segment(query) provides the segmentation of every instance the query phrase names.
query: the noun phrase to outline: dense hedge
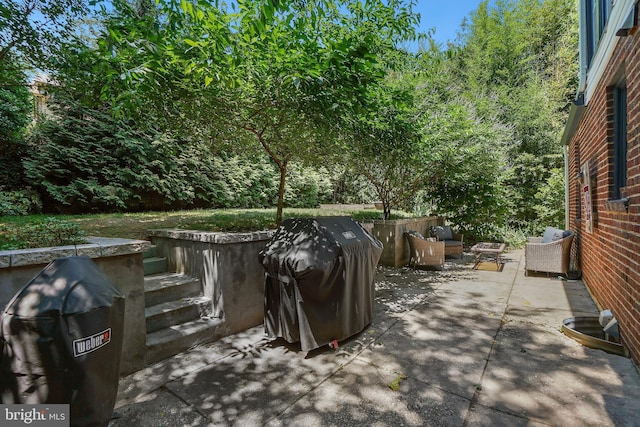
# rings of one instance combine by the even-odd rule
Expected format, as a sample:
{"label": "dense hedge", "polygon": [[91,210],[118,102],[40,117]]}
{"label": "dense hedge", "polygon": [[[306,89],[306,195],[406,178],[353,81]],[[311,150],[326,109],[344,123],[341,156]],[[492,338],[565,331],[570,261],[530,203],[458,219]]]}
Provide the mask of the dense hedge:
{"label": "dense hedge", "polygon": [[[54,115],[39,122],[32,132],[29,143],[32,148],[22,161],[28,184],[40,194],[43,212],[66,213],[167,210],[201,207],[224,208],[254,208],[274,206],[277,198],[278,171],[266,156],[212,155],[208,147],[200,143],[179,139],[152,128],[142,131],[126,121],[112,117],[108,112],[84,107],[77,102],[67,101],[63,105],[53,105]],[[326,170],[319,171],[299,165],[292,165],[288,179],[286,205],[290,207],[313,207],[330,200],[333,193],[333,184]]]}

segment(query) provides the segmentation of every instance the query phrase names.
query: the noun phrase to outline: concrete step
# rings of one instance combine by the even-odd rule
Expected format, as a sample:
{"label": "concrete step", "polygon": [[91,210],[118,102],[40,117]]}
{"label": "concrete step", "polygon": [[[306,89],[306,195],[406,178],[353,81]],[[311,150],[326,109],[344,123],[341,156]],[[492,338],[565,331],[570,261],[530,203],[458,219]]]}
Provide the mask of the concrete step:
{"label": "concrete step", "polygon": [[151,306],[145,309],[146,325],[147,334],[149,333],[190,321],[209,316],[212,310],[211,302],[211,298],[200,296],[195,297],[188,297]]}
{"label": "concrete step", "polygon": [[184,298],[197,296],[201,294],[201,285],[199,279],[188,276],[181,273],[160,273],[151,275],[145,277],[145,306],[148,307],[177,300]]}
{"label": "concrete step", "polygon": [[160,273],[167,271],[168,267],[167,259],[163,257],[154,257],[144,258],[143,256],[143,268],[145,276]]}
{"label": "concrete step", "polygon": [[184,323],[147,334],[146,345],[147,349],[145,357],[147,365],[151,364],[187,350],[198,345],[214,341],[220,339],[223,334],[222,320],[216,319],[203,318],[193,321]]}
{"label": "concrete step", "polygon": [[153,258],[154,257],[158,257],[158,249],[156,245],[151,245],[147,250],[143,252],[143,259]]}

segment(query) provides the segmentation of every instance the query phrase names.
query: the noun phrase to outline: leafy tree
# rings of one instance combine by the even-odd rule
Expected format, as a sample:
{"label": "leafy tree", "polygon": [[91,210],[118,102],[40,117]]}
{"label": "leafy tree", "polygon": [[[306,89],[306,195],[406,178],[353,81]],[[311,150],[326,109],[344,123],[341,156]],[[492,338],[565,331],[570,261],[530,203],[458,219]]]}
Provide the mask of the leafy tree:
{"label": "leafy tree", "polygon": [[350,160],[353,167],[369,179],[383,205],[385,218],[389,217],[391,207],[413,207],[423,211],[419,206],[426,203],[457,225],[481,235],[487,235],[506,216],[507,208],[503,174],[506,163],[506,147],[512,136],[512,128],[503,125],[497,116],[485,118],[479,116],[473,103],[464,98],[464,86],[456,85],[449,52],[442,52],[433,43],[415,57],[392,55],[395,61],[404,61],[402,71],[388,74],[385,84],[372,91],[367,103],[370,109],[353,116],[351,137],[359,142],[350,146]]}
{"label": "leafy tree", "polygon": [[547,185],[543,186],[535,196],[536,203],[535,207],[537,215],[537,222],[533,225],[537,225],[537,232],[542,232],[546,226],[551,226],[559,228],[564,228],[565,218],[565,213],[562,208],[564,205],[564,169],[557,168],[552,170],[547,181]]}
{"label": "leafy tree", "polygon": [[505,143],[509,140],[511,133],[509,128],[500,124],[499,120],[488,120],[477,116],[472,104],[463,100],[452,100],[432,110],[424,117],[427,121],[427,138],[432,138],[433,164],[438,173],[434,175],[429,195],[438,212],[460,228],[480,238],[490,235],[508,216],[508,200],[504,185],[504,169],[506,164]]}
{"label": "leafy tree", "polygon": [[507,148],[513,137],[512,127],[503,124],[498,114],[482,116],[479,112],[480,106],[490,105],[492,101],[481,96],[471,100],[466,98],[465,87],[456,77],[458,71],[452,58],[458,53],[454,50],[441,52],[433,46],[421,52],[418,64],[421,71],[419,83],[417,87],[418,106],[417,111],[424,145],[430,149],[432,172],[426,186],[425,202],[458,227],[478,237],[487,236],[507,215],[507,201],[503,185],[505,168],[507,163]]}
{"label": "leafy tree", "polygon": [[[122,83],[116,79],[124,77],[129,86],[125,91],[118,91],[122,108],[140,108],[139,103],[149,102],[175,122],[187,122],[204,137],[219,145],[226,142],[226,147],[243,145],[251,138],[268,154],[280,172],[276,221],[281,222],[288,166],[295,161],[315,161],[326,152],[332,152],[330,135],[338,116],[361,105],[368,87],[380,81],[386,73],[378,58],[379,52],[412,35],[417,18],[411,11],[411,5],[399,0],[355,2],[327,0],[304,2],[278,2],[266,0],[246,0],[237,2],[237,8],[231,11],[207,2],[200,3],[160,1],[157,14],[148,14],[137,20],[127,11],[127,19],[114,20],[102,45],[105,53],[115,53],[111,82],[116,88]],[[158,86],[165,89],[163,98],[156,97]],[[109,83],[104,93],[114,93]]]}
{"label": "leafy tree", "polygon": [[49,62],[56,54],[61,41],[65,39],[73,29],[74,19],[87,11],[83,0],[3,0],[0,4],[0,169],[4,172],[0,178],[0,188],[18,190],[22,188],[24,176],[20,162],[27,150],[24,140],[26,127],[31,119],[32,103],[27,84],[28,70],[32,71],[49,69]]}
{"label": "leafy tree", "polygon": [[85,14],[87,10],[84,0],[4,0],[0,5],[0,65],[12,57],[22,63],[29,64],[35,69],[41,69],[46,68],[47,61],[54,56],[61,41],[73,32],[76,18]]}
{"label": "leafy tree", "polygon": [[20,160],[26,149],[23,137],[31,117],[32,101],[25,83],[26,79],[17,62],[6,59],[0,63],[0,168],[3,172],[0,176],[0,191],[3,187],[7,190],[15,190],[20,189],[20,182],[23,175],[20,165]]}
{"label": "leafy tree", "polygon": [[[134,122],[113,117],[109,108],[87,107],[60,88],[50,106],[53,114],[41,120],[35,127],[31,137],[31,151],[23,160],[29,183],[41,193],[45,211],[70,213],[180,209],[190,207],[251,208],[272,206],[277,197],[278,172],[266,156],[232,155],[216,158],[202,142],[176,137],[147,125],[145,130],[139,130]],[[331,191],[327,175],[293,163],[289,206],[314,207],[321,203],[319,198]],[[32,198],[25,193],[0,196],[0,211],[26,210]]]}
{"label": "leafy tree", "polygon": [[544,191],[554,169],[562,167],[560,136],[575,86],[577,73],[577,18],[573,0],[498,0],[494,2],[483,1],[472,15],[469,23],[464,29],[464,43],[455,59],[459,77],[465,84],[469,99],[473,99],[480,117],[489,118],[496,116],[501,122],[513,124],[513,139],[507,148],[509,170],[504,179],[511,203],[511,223],[522,227],[536,219],[536,194]]}
{"label": "leafy tree", "polygon": [[348,141],[349,163],[352,169],[363,175],[370,182],[383,206],[383,217],[389,220],[392,208],[399,208],[407,204],[426,183],[430,173],[430,150],[424,146],[416,118],[413,82],[402,78],[398,75],[390,74],[385,84],[377,86],[369,95],[367,107],[356,114],[344,118],[349,125],[346,137]]}

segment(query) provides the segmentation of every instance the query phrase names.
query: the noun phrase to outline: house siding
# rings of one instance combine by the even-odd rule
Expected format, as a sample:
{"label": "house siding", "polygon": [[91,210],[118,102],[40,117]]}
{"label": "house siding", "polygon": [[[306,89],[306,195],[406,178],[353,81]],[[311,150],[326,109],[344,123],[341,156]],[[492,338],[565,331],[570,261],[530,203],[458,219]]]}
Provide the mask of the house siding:
{"label": "house siding", "polygon": [[[569,162],[569,215],[571,228],[577,232],[575,255],[584,281],[600,308],[612,310],[619,323],[623,343],[629,350],[636,365],[640,364],[640,135],[640,30],[633,35],[619,38],[616,46],[602,76],[595,86],[576,130],[569,142],[568,152]],[[618,82],[621,75],[626,76],[627,96],[627,179],[624,193],[628,200],[628,211],[620,210],[621,205],[608,203],[612,193],[613,175],[613,100],[611,88]],[[590,166],[591,191],[593,211],[593,233],[587,233],[583,217],[579,175],[581,166],[588,161]]]}

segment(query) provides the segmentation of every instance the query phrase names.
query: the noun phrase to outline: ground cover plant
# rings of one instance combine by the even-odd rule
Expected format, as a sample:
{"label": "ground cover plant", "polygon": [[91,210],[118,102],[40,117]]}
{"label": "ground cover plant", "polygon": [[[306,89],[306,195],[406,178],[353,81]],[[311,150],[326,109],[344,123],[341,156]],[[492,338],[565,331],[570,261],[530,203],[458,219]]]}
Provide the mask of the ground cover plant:
{"label": "ground cover plant", "polygon": [[[204,209],[166,212],[151,212],[116,214],[72,215],[59,215],[54,217],[43,215],[13,216],[0,217],[0,250],[42,247],[82,243],[85,236],[113,237],[137,239],[147,239],[147,230],[152,229],[172,228],[224,232],[248,232],[272,229],[276,228],[275,208],[270,209],[232,209],[208,210]],[[284,209],[283,218],[326,216],[350,216],[357,220],[381,219],[382,212],[374,209],[352,210],[324,209]],[[393,219],[409,218],[412,214],[394,210]]]}
{"label": "ground cover plant", "polygon": [[42,217],[35,219],[23,216],[9,217],[9,221],[2,221],[0,218],[0,250],[22,249],[40,247],[64,246],[85,243],[84,232],[80,228],[79,224],[73,221],[69,221],[53,217]]}

